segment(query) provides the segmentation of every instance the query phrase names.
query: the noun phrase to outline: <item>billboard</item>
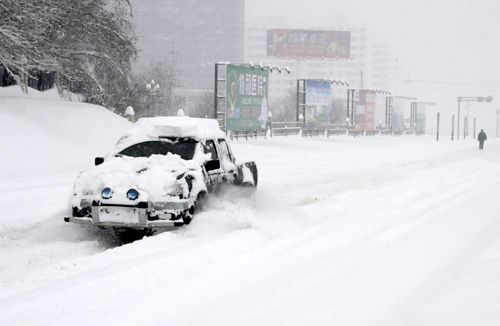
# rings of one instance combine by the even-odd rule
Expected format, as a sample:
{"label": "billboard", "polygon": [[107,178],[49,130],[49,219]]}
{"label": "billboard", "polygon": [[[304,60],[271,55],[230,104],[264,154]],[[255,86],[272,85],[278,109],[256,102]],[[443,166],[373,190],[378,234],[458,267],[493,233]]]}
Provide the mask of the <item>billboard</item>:
{"label": "billboard", "polygon": [[266,69],[262,70],[257,68],[253,69],[250,67],[226,64],[226,119],[225,126],[226,130],[235,130],[256,129],[265,128],[267,120],[268,108],[267,96],[268,92],[268,83],[269,71]]}
{"label": "billboard", "polygon": [[417,102],[416,115],[416,132],[419,134],[424,134],[425,132],[426,115],[426,111],[427,103],[423,102]]}
{"label": "billboard", "polygon": [[351,35],[349,31],[330,31],[308,30],[282,29],[276,29],[272,30],[268,30],[267,45],[267,56],[314,58],[350,58],[350,45]]}
{"label": "billboard", "polygon": [[328,124],[329,118],[329,110],[331,106],[331,83],[322,81],[312,80],[306,80],[306,129],[311,129],[322,128]]}
{"label": "billboard", "polygon": [[405,127],[404,121],[405,103],[405,98],[403,97],[393,97],[393,110],[392,117],[391,130],[394,131],[404,131]]}
{"label": "billboard", "polygon": [[354,130],[370,130],[375,129],[375,110],[376,94],[369,90],[359,90],[359,97],[355,103],[355,121]]}

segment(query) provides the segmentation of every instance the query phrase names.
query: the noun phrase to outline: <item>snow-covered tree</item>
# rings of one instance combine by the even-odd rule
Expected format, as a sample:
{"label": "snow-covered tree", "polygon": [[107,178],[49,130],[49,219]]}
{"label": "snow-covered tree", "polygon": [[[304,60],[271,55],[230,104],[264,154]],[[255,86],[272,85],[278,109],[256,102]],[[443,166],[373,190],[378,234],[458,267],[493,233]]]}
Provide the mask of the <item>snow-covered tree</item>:
{"label": "snow-covered tree", "polygon": [[205,118],[205,117],[212,118],[214,117],[214,90],[207,90],[193,96],[190,100],[190,106],[187,111],[188,115],[192,117],[196,117]]}
{"label": "snow-covered tree", "polygon": [[295,86],[291,86],[286,92],[285,96],[279,98],[273,101],[269,107],[269,109],[272,113],[273,117],[273,121],[278,122],[284,122],[285,120],[290,121],[296,121],[297,117],[297,91]]}
{"label": "snow-covered tree", "polygon": [[135,45],[136,38],[130,18],[132,13],[128,0],[1,0],[0,8],[0,63],[15,80],[22,86],[26,84],[26,77],[34,71],[50,71],[57,72],[63,85],[73,91],[83,93],[89,102],[109,105],[117,100],[113,98],[113,88],[121,88],[126,83],[131,61],[135,59],[137,52]]}
{"label": "snow-covered tree", "polygon": [[331,102],[331,107],[329,117],[330,123],[334,124],[338,123],[342,124],[345,122],[346,116],[347,104],[347,100],[344,98],[333,98]]}
{"label": "snow-covered tree", "polygon": [[[185,109],[185,98],[175,93],[175,89],[182,86],[180,80],[181,72],[177,67],[176,63],[177,61],[175,53],[170,53],[170,55],[156,62],[150,63],[149,66],[141,67],[140,73],[132,77],[128,97],[128,102],[136,111],[136,117],[159,116],[167,116],[176,115],[179,109]],[[152,81],[159,86],[159,90],[152,93],[146,89],[146,85]]]}

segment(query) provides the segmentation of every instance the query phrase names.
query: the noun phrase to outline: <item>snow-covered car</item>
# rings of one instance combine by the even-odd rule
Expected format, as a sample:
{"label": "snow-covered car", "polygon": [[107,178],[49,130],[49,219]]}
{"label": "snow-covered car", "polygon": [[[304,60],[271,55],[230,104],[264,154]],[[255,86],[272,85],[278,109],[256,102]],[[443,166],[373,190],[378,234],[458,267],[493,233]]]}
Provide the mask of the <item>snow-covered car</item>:
{"label": "snow-covered car", "polygon": [[96,157],[94,167],[81,173],[76,180],[71,201],[72,215],[64,218],[66,222],[94,225],[104,228],[114,228],[119,230],[136,229],[151,232],[161,227],[178,227],[190,223],[194,213],[210,194],[227,185],[256,188],[258,179],[256,162],[238,162],[234,157],[225,133],[221,131],[216,120],[177,116],[177,117],[142,118],[117,143],[107,158]]}

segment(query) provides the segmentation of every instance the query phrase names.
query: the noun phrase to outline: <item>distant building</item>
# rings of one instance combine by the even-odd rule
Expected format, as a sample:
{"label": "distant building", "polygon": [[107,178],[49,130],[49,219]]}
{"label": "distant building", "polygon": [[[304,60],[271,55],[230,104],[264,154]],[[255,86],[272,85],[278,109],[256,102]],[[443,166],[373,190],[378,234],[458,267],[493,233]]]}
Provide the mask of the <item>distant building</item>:
{"label": "distant building", "polygon": [[171,51],[175,51],[178,61],[178,69],[182,72],[181,81],[184,89],[214,89],[214,64],[219,61],[242,62],[244,50],[244,0],[131,0],[134,21],[137,26],[139,54],[139,65],[145,65],[171,55]]}
{"label": "distant building", "polygon": [[[296,88],[296,79],[317,79],[330,78],[349,81],[350,87],[335,87],[334,96],[339,97],[346,97],[348,88],[390,89],[390,83],[392,52],[389,44],[372,41],[367,28],[363,27],[352,27],[342,19],[331,19],[340,22],[337,26],[331,26],[322,28],[317,25],[309,27],[297,26],[290,22],[282,22],[277,25],[278,17],[271,17],[267,19],[254,22],[247,22],[245,33],[245,62],[250,62],[277,65],[284,67],[288,66],[292,70],[292,75],[271,76],[269,83],[269,97],[274,100],[284,96],[292,88]],[[294,58],[280,58],[267,55],[267,30],[284,28],[330,31],[347,31],[351,32],[350,53],[350,59]]]}

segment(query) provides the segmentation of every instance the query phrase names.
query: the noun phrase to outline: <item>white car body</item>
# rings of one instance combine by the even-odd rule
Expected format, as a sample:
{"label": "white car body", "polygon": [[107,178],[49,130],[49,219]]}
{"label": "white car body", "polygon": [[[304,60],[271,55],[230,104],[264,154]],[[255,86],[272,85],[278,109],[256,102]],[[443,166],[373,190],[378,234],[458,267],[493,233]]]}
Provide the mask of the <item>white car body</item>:
{"label": "white car body", "polygon": [[254,162],[239,163],[235,160],[225,134],[220,129],[217,120],[182,117],[172,117],[144,118],[139,120],[132,129],[121,138],[106,158],[96,158],[96,166],[81,173],[75,181],[71,205],[73,209],[73,216],[65,217],[65,221],[99,226],[105,228],[152,230],[159,227],[178,227],[190,222],[200,200],[204,200],[206,196],[226,184],[257,187],[257,168]]}

